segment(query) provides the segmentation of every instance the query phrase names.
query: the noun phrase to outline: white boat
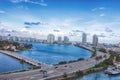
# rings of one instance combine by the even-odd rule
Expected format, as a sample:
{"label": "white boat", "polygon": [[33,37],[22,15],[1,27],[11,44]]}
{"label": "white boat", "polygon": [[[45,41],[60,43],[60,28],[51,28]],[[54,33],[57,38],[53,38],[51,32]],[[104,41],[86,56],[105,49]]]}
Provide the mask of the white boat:
{"label": "white boat", "polygon": [[120,68],[112,67],[114,66],[109,66],[105,71],[105,73],[113,75],[120,74]]}

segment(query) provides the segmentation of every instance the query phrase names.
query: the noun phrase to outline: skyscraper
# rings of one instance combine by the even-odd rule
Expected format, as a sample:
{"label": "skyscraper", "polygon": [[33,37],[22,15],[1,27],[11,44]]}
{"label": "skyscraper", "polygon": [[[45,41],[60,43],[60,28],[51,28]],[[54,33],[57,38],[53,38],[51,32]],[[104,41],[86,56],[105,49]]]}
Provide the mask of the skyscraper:
{"label": "skyscraper", "polygon": [[97,35],[93,35],[93,46],[97,46],[98,44],[98,36]]}
{"label": "skyscraper", "polygon": [[87,37],[86,33],[83,33],[82,36],[82,42],[83,44],[87,42]]}
{"label": "skyscraper", "polygon": [[62,43],[62,39],[60,35],[58,38],[58,43]]}
{"label": "skyscraper", "polygon": [[55,40],[55,36],[53,34],[49,34],[47,37],[47,43],[48,43],[52,44]]}
{"label": "skyscraper", "polygon": [[69,38],[66,36],[64,36],[64,43],[69,43]]}

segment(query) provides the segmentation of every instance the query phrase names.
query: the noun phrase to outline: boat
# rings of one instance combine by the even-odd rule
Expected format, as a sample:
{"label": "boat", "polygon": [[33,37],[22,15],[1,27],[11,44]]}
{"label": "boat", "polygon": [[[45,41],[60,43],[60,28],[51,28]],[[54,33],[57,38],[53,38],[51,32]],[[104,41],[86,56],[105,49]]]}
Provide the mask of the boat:
{"label": "boat", "polygon": [[115,67],[111,66],[109,66],[105,71],[105,73],[112,75],[115,75],[120,74],[120,68]]}

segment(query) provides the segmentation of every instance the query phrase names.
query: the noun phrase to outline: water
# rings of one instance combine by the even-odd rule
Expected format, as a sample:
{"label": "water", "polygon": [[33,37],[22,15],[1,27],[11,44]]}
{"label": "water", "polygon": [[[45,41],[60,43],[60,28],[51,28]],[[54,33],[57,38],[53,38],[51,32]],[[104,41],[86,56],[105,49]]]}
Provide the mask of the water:
{"label": "water", "polygon": [[102,71],[102,72],[93,73],[82,77],[83,78],[74,79],[77,80],[120,80],[120,75],[118,75],[114,76],[106,74]]}
{"label": "water", "polygon": [[0,54],[0,73],[5,72],[15,71],[18,70],[28,69],[30,66],[29,64],[24,63],[24,65],[20,64],[20,61],[16,59],[9,56],[5,55],[1,53]]}
{"label": "water", "polygon": [[72,45],[66,45],[50,44],[46,44],[34,43],[30,43],[33,45],[33,49],[31,50],[24,51],[18,52],[18,54],[23,55],[28,57],[39,61],[47,64],[55,64],[61,61],[66,61],[75,60],[79,58],[83,58],[85,59],[91,57],[92,53],[89,51],[82,48],[76,47]]}
{"label": "water", "polygon": [[[75,60],[79,58],[85,58],[85,59],[90,57],[93,54],[90,51],[77,47],[71,45],[67,46],[69,45],[64,45],[50,44],[52,45],[47,44],[33,43],[29,43],[27,44],[31,44],[33,45],[33,49],[31,50],[27,50],[25,51],[15,52],[21,55],[27,56],[28,57],[39,61],[47,64],[55,64],[61,61],[64,61]],[[23,65],[19,63],[21,62],[20,61],[16,59],[6,55],[0,53],[0,73],[3,72],[7,72],[12,71],[21,70],[23,69]],[[24,69],[27,69],[31,66],[28,64],[24,64]]]}

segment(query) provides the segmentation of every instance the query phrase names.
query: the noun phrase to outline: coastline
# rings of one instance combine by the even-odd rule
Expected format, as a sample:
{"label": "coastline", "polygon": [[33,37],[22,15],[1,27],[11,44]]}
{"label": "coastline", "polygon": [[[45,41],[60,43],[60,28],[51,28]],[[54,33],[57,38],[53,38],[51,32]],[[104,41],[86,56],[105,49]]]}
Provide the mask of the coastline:
{"label": "coastline", "polygon": [[[63,77],[63,73],[64,73],[64,71],[67,73],[68,76],[72,74],[75,74],[75,72],[77,72],[77,71],[83,71],[89,68],[91,68],[91,66],[95,65],[95,64],[98,64],[104,60],[106,59],[101,60],[99,63],[96,63],[95,57],[93,57],[86,60],[78,61],[77,62],[73,62],[73,63],[67,63],[67,64],[63,64],[63,65],[57,65],[58,66],[58,69],[55,69],[56,66],[52,66],[52,68],[55,72],[54,73],[56,73],[56,75],[52,75],[45,78],[42,77],[43,80],[51,79],[51,78],[53,79],[54,78],[60,77],[60,78]],[[11,73],[11,75],[14,75],[15,76],[16,75],[22,74],[22,72],[16,74],[13,74]],[[97,54],[101,54],[101,55],[104,55],[104,53],[98,52]],[[62,70],[62,68],[64,69],[65,67],[67,65],[67,66],[65,70],[61,71]],[[29,71],[25,71],[26,73],[29,73]],[[67,70],[67,68],[69,69],[70,68],[70,71]],[[48,67],[46,69],[50,68],[50,67]],[[59,73],[59,70],[60,70],[60,73]],[[75,67],[77,67],[76,69]],[[34,72],[34,70],[32,70]],[[5,76],[5,75],[2,75]],[[76,64],[78,64],[76,65]],[[84,63],[84,64],[83,64]],[[86,66],[85,66],[86,65]],[[84,66],[85,66],[85,67]],[[49,71],[48,72],[49,72]],[[17,76],[16,77],[17,77]]]}

